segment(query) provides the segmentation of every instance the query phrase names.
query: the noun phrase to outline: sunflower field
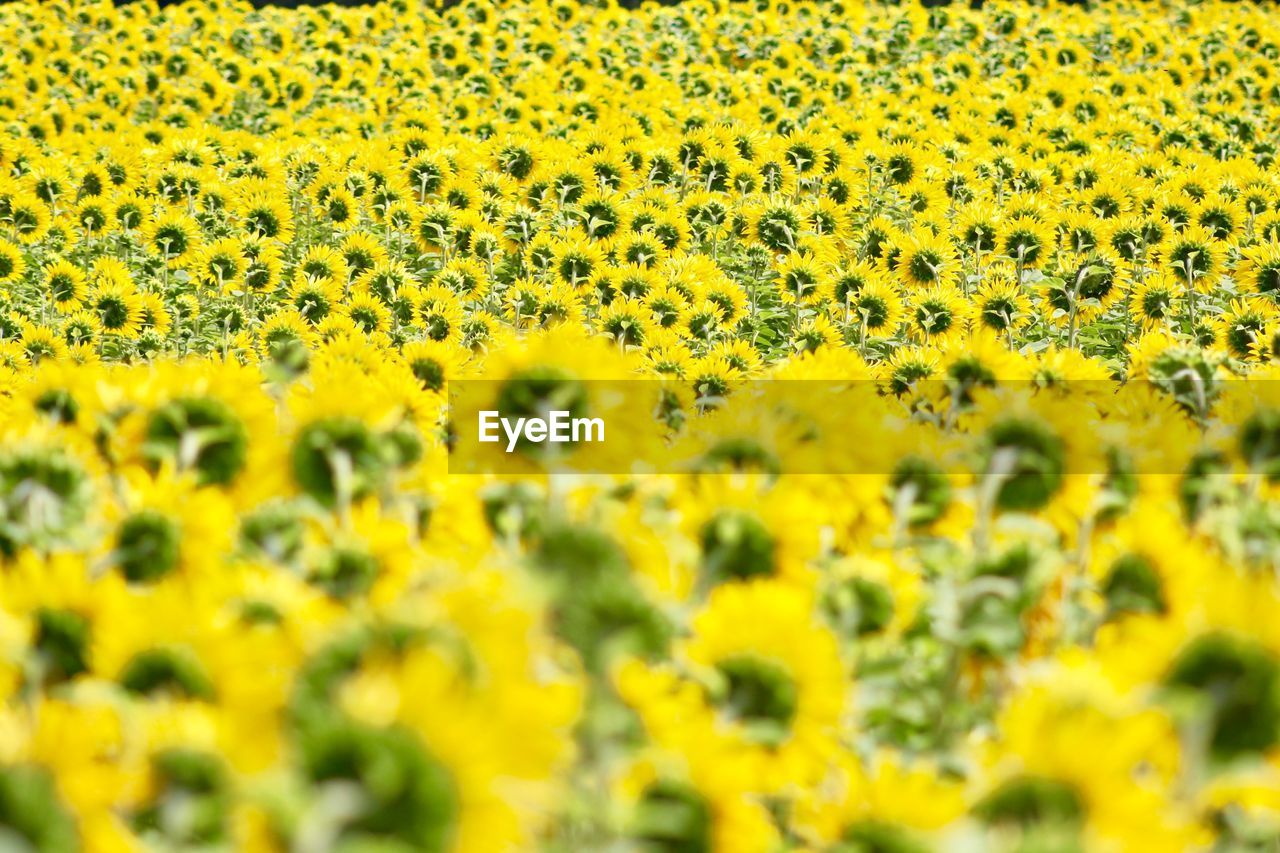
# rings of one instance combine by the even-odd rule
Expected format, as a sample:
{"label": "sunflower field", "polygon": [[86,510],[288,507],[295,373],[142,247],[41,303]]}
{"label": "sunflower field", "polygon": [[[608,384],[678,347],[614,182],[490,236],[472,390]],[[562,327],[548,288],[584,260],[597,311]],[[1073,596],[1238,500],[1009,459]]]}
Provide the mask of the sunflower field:
{"label": "sunflower field", "polygon": [[[404,0],[347,9],[256,10],[238,0],[190,0],[177,6],[25,0],[0,6],[0,850],[47,851],[838,853],[1280,850],[1280,19],[1265,6],[1124,0],[1092,9],[989,1],[983,10],[831,0],[701,0],[629,10],[568,0],[468,0],[446,11]],[[521,447],[521,465],[462,468],[451,391],[472,382],[527,412],[551,397],[592,412],[613,399],[643,404],[610,424],[610,464],[568,472]],[[695,464],[641,466],[674,447]],[[803,393],[759,406],[760,395],[784,386]]]}

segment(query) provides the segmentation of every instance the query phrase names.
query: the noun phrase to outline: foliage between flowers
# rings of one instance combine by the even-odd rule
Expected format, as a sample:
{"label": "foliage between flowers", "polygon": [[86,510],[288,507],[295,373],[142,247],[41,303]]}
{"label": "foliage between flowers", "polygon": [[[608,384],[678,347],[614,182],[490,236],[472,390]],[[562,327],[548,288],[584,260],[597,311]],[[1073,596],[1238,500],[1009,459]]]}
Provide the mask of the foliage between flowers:
{"label": "foliage between flowers", "polygon": [[[0,842],[33,849],[860,851],[1269,849],[1280,842],[1280,515],[1274,502],[1279,460],[1280,187],[1275,177],[1280,25],[1263,9],[1226,4],[928,10],[847,3],[693,3],[626,13],[565,2],[468,2],[443,14],[409,3],[282,12],[210,0],[174,6],[17,2],[0,11]],[[590,380],[659,379],[662,438],[696,448],[705,470],[680,476],[449,476],[448,383],[479,377],[519,408],[553,397],[588,412]],[[870,411],[911,412],[911,429],[879,448],[884,473],[787,476],[780,464],[816,441],[859,440],[821,397],[747,417],[734,396],[754,379],[848,381]],[[922,448],[965,447],[970,469],[945,470]],[[1036,391],[1024,407],[1006,405],[1013,384]],[[1067,389],[1089,380],[1088,418]]]}

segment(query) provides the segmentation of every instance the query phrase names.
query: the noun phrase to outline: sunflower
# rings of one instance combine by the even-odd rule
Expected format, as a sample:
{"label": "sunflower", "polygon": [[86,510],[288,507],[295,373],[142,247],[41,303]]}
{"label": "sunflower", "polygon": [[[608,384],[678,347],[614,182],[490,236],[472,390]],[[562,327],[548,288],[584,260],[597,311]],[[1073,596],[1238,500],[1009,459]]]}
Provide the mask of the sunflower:
{"label": "sunflower", "polygon": [[26,263],[20,248],[9,241],[0,240],[0,283],[6,282],[21,278],[26,268]]}
{"label": "sunflower", "polygon": [[899,278],[908,289],[915,289],[934,287],[946,287],[956,280],[958,269],[953,248],[947,240],[927,231],[913,234],[902,247],[894,265]]}
{"label": "sunflower", "polygon": [[1280,246],[1274,243],[1260,243],[1243,249],[1235,270],[1235,279],[1245,293],[1265,295],[1275,298],[1280,294]]}
{"label": "sunflower", "polygon": [[807,178],[810,174],[822,171],[828,164],[828,155],[822,134],[794,131],[779,141],[785,148],[785,155],[801,179]]}
{"label": "sunflower", "polygon": [[663,284],[663,278],[658,272],[637,266],[624,266],[607,270],[602,270],[601,276],[611,275],[611,286],[620,295],[627,298],[642,299],[651,291]]}
{"label": "sunflower", "polygon": [[963,334],[972,306],[955,287],[940,286],[918,291],[910,296],[908,310],[910,327],[914,333],[933,343],[939,343]]}
{"label": "sunflower", "polygon": [[[984,792],[971,811],[993,837],[1011,833],[1027,838],[1039,833],[1056,837],[1097,839],[1099,843],[1123,846],[1155,840],[1174,848],[1194,843],[1197,828],[1173,809],[1172,778],[1176,760],[1175,736],[1164,715],[1126,703],[1108,683],[1087,666],[1065,664],[1054,668],[1052,684],[1044,676],[1023,690],[1001,713],[997,722],[1001,749],[991,749]],[[1112,745],[1105,757],[1106,769],[1099,767],[1099,755],[1088,755],[1082,745],[1104,735]],[[1140,824],[1131,820],[1142,814]]]}
{"label": "sunflower", "polygon": [[621,346],[644,346],[650,336],[648,325],[649,312],[641,303],[629,297],[622,296],[613,300],[600,313],[596,322],[602,333],[609,336]]}
{"label": "sunflower", "polygon": [[821,197],[807,208],[808,230],[817,235],[840,240],[846,239],[851,229],[851,224],[848,212],[845,207],[829,198]]}
{"label": "sunflower", "polygon": [[1201,564],[1213,561],[1211,555],[1203,553],[1201,544],[1186,536],[1175,515],[1151,507],[1139,506],[1134,512],[1119,520],[1097,544],[1089,567],[1105,600],[1107,621],[1114,621],[1147,615],[1167,616],[1184,614],[1195,607],[1196,593],[1192,578],[1177,569],[1178,562],[1192,556]]}
{"label": "sunflower", "polygon": [[899,190],[904,199],[909,210],[915,215],[923,219],[943,214],[947,211],[950,201],[944,190],[932,182],[926,181],[915,181]]}
{"label": "sunflower", "polygon": [[1129,295],[1129,315],[1137,319],[1141,329],[1148,330],[1164,325],[1175,315],[1176,310],[1175,306],[1183,299],[1186,287],[1184,282],[1176,276],[1156,274],[1143,277]]}
{"label": "sunflower", "polygon": [[307,351],[314,341],[314,330],[298,312],[281,310],[275,313],[257,329],[263,355],[274,360],[300,369],[307,362]]}
{"label": "sunflower", "polygon": [[[467,249],[469,255],[491,267],[501,262],[510,246],[510,242],[500,232],[496,227],[489,225],[480,225],[472,229],[470,243]],[[494,214],[494,219],[499,218],[498,212]]]}
{"label": "sunflower", "polygon": [[1196,225],[1204,228],[1217,240],[1231,240],[1241,233],[1248,218],[1247,212],[1239,202],[1234,199],[1215,194],[1204,199],[1199,205],[1193,216],[1193,221]]}
{"label": "sunflower", "polygon": [[1280,326],[1272,323],[1259,334],[1255,335],[1255,339],[1250,351],[1250,360],[1266,364],[1280,361]]}
{"label": "sunflower", "polygon": [[958,217],[955,226],[956,241],[959,249],[966,253],[981,254],[991,254],[997,247],[996,239],[999,232],[999,212],[987,204],[975,203],[965,207]]}
{"label": "sunflower", "polygon": [[822,293],[822,301],[833,316],[844,314],[851,304],[852,300],[869,284],[882,279],[882,273],[870,264],[860,261],[849,265],[838,265],[823,276]]}
{"label": "sunflower", "polygon": [[1129,188],[1123,180],[1111,180],[1096,184],[1081,194],[1080,202],[1083,208],[1102,220],[1113,220],[1129,212],[1131,202]]}
{"label": "sunflower", "polygon": [[804,230],[804,219],[802,211],[787,203],[780,202],[768,205],[759,205],[749,211],[746,225],[748,241],[761,246],[774,253],[789,253],[797,250]]}
{"label": "sunflower", "polygon": [[344,302],[342,308],[346,315],[354,321],[357,327],[367,334],[378,332],[385,332],[391,327],[390,313],[384,304],[374,296],[366,294],[354,294]]}
{"label": "sunflower", "polygon": [[87,199],[76,205],[75,220],[87,235],[99,234],[104,230],[109,221],[109,217],[106,206],[102,201],[95,199]]}
{"label": "sunflower", "polygon": [[198,253],[200,230],[195,220],[183,213],[171,211],[147,220],[143,236],[147,246],[169,264],[189,259]]}
{"label": "sunflower", "polygon": [[326,278],[313,279],[302,276],[295,279],[289,291],[289,303],[304,319],[313,324],[318,324],[332,313],[341,295],[341,288]]}
{"label": "sunflower", "polygon": [[676,323],[688,304],[688,298],[677,289],[668,284],[647,292],[641,300],[651,314],[651,322],[659,328],[670,328]]}
{"label": "sunflower", "polygon": [[698,340],[706,342],[717,336],[721,326],[721,309],[707,298],[687,304],[681,311],[674,328],[679,330],[682,336],[692,340]]}
{"label": "sunflower", "polygon": [[1076,289],[1079,297],[1084,300],[1090,309],[1105,311],[1123,298],[1125,287],[1133,276],[1133,269],[1122,261],[1115,253],[1104,247],[1083,257],[1072,273],[1066,278]]}
{"label": "sunflower", "polygon": [[577,203],[591,186],[596,183],[594,175],[586,163],[568,163],[556,166],[549,178],[546,198],[560,207]]}
{"label": "sunflower", "polygon": [[87,306],[96,315],[99,327],[103,333],[117,335],[126,338],[135,338],[141,330],[142,314],[142,300],[131,284],[111,281],[95,286],[90,292],[87,299]]}
{"label": "sunflower", "polygon": [[144,201],[138,196],[127,192],[116,196],[112,203],[112,216],[118,227],[127,231],[132,231],[140,227],[146,218]]}
{"label": "sunflower", "polygon": [[907,238],[892,221],[883,217],[878,217],[869,221],[863,229],[861,239],[857,242],[862,256],[871,261],[882,261],[891,268]]}
{"label": "sunflower", "polygon": [[6,340],[0,343],[0,366],[9,371],[17,371],[25,369],[29,364],[29,358],[17,340]]}
{"label": "sunflower", "polygon": [[335,187],[326,196],[322,203],[320,212],[323,218],[337,228],[342,229],[353,227],[359,220],[362,209],[361,201],[346,187]]}
{"label": "sunflower", "polygon": [[293,216],[289,206],[269,192],[251,192],[239,198],[234,208],[246,236],[288,242],[293,236]]}
{"label": "sunflower", "polygon": [[283,264],[279,250],[273,243],[262,238],[250,238],[243,241],[243,249],[246,262],[243,274],[243,282],[249,293],[269,293],[277,288],[281,282]]}
{"label": "sunflower", "polygon": [[24,326],[21,339],[21,345],[31,365],[39,365],[43,359],[57,360],[65,358],[67,351],[67,346],[58,334],[56,329],[29,323]]}
{"label": "sunflower", "polygon": [[747,341],[736,338],[720,340],[708,350],[708,356],[715,358],[723,358],[735,370],[744,376],[749,377],[757,374],[763,366],[763,360],[759,352]]}
{"label": "sunflower", "polygon": [[[814,790],[803,796],[797,806],[796,822],[827,842],[863,847],[908,850],[923,846],[965,813],[965,793],[963,784],[949,777],[943,769],[925,761],[911,761],[887,749],[865,760],[843,751],[833,757],[836,785],[822,792]],[[901,796],[903,790],[913,791],[912,797]]]}
{"label": "sunflower", "polygon": [[544,231],[532,235],[524,246],[523,251],[524,269],[529,270],[532,274],[545,275],[550,274],[554,266],[558,247],[556,238]]}
{"label": "sunflower", "polygon": [[135,477],[123,487],[119,503],[110,507],[107,522],[116,531],[106,544],[112,549],[105,557],[128,583],[153,584],[174,572],[188,574],[212,571],[231,543],[233,511],[228,496],[216,490],[197,490],[191,482],[162,476],[154,480],[137,470]]}
{"label": "sunflower", "polygon": [[39,242],[48,234],[52,223],[47,209],[43,203],[33,198],[16,200],[11,202],[5,221],[13,235],[20,244],[29,245]]}
{"label": "sunflower", "polygon": [[1090,211],[1072,210],[1064,215],[1058,225],[1060,243],[1065,250],[1077,253],[1085,253],[1094,250],[1105,238],[1107,222],[1099,218]]}
{"label": "sunflower", "polygon": [[483,302],[493,284],[484,266],[476,260],[470,258],[452,259],[444,265],[434,280],[434,284],[447,287],[468,302]]}
{"label": "sunflower", "polygon": [[647,269],[651,268],[667,255],[667,249],[654,233],[641,233],[622,236],[618,241],[617,256],[625,263]]}
{"label": "sunflower", "polygon": [[426,290],[419,295],[417,304],[418,322],[428,340],[440,342],[459,340],[463,334],[463,322],[465,311],[459,299],[450,291],[440,287],[434,287]]}
{"label": "sunflower", "polygon": [[690,364],[688,373],[690,386],[693,390],[700,405],[716,405],[730,394],[742,378],[741,373],[726,357],[717,355],[705,355]]}
{"label": "sunflower", "polygon": [[1031,366],[1032,375],[1031,379],[1036,385],[1049,387],[1060,386],[1064,383],[1077,382],[1088,382],[1095,383],[1094,387],[1105,387],[1104,383],[1112,379],[1112,372],[1102,365],[1082,354],[1076,349],[1057,347],[1044,350]]}
{"label": "sunflower", "polygon": [[[1142,219],[1135,217],[1123,217],[1112,223],[1105,235],[1105,242],[1115,254],[1128,263],[1134,263],[1144,258],[1153,247],[1151,243],[1152,235],[1145,226]],[[1159,243],[1158,238],[1155,243]]]}
{"label": "sunflower", "polygon": [[580,212],[576,218],[577,224],[588,238],[595,241],[608,240],[618,234],[622,224],[622,216],[617,198],[607,194],[593,193],[582,198],[575,206]]}
{"label": "sunflower", "polygon": [[419,202],[425,203],[428,198],[436,194],[453,174],[453,169],[448,159],[437,153],[424,151],[412,157],[405,162],[406,176],[412,188],[418,195]]}
{"label": "sunflower", "polygon": [[861,330],[870,335],[878,337],[889,337],[897,330],[904,318],[904,305],[902,297],[888,280],[871,280],[854,296],[848,302],[848,314]]}
{"label": "sunflower", "polygon": [[[669,751],[673,754],[664,761],[657,757],[637,760],[617,782],[616,800],[628,808],[623,833],[636,843],[680,849],[740,851],[744,853],[764,853],[778,844],[777,833],[763,804],[715,769],[719,756],[717,750],[690,740]],[[672,769],[684,763],[676,758],[693,754],[699,759],[683,772]]]}
{"label": "sunflower", "polygon": [[1272,301],[1259,297],[1232,300],[1227,309],[1214,320],[1219,335],[1226,345],[1231,355],[1237,359],[1248,360],[1251,356],[1266,330],[1274,324],[1280,312]]}
{"label": "sunflower", "polygon": [[569,324],[576,327],[582,325],[584,314],[584,306],[580,292],[564,283],[558,283],[544,286],[539,296],[536,315],[542,327],[547,328],[561,324]]}
{"label": "sunflower", "polygon": [[890,392],[896,395],[905,393],[923,381],[938,377],[940,370],[940,357],[935,349],[912,347],[902,347],[894,350],[890,357],[885,361],[880,369]]}
{"label": "sunflower", "polygon": [[55,308],[61,313],[72,313],[80,307],[86,295],[86,276],[82,270],[65,260],[60,259],[47,266],[44,271],[44,287]]}
{"label": "sunflower", "polygon": [[[763,153],[752,162],[754,183],[767,195],[783,197],[795,194],[799,181],[799,177],[790,158],[782,151],[773,150]],[[743,174],[743,170],[739,169],[738,174]]]}
{"label": "sunflower", "polygon": [[[811,619],[812,599],[805,591],[773,580],[721,586],[712,592],[705,607],[691,620],[692,635],[677,656],[699,680],[687,687],[679,675],[661,669],[649,670],[638,664],[623,667],[618,676],[619,694],[634,707],[658,744],[677,744],[684,738],[702,739],[713,751],[719,744],[732,745],[724,754],[748,790],[774,791],[815,778],[823,766],[818,756],[835,746],[837,726],[846,705],[843,669],[834,635]],[[752,620],[756,628],[747,634],[737,629],[744,617]]]}
{"label": "sunflower", "polygon": [[243,241],[234,237],[227,237],[206,244],[200,249],[191,265],[191,271],[196,280],[207,287],[215,288],[220,292],[231,292],[240,288],[246,266]]}
{"label": "sunflower", "polygon": [[1037,267],[1048,259],[1055,247],[1056,237],[1052,228],[1043,221],[1032,217],[1023,216],[1009,219],[1002,224],[998,244],[1000,252],[1014,262],[1019,270]]}
{"label": "sunflower", "polygon": [[916,146],[906,142],[900,142],[892,145],[882,152],[879,157],[885,178],[892,183],[900,186],[908,184],[915,179],[922,169],[923,156]]}
{"label": "sunflower", "polygon": [[155,293],[144,293],[140,299],[140,323],[142,331],[150,330],[162,338],[167,335],[171,327],[171,317],[164,301],[160,295]]}
{"label": "sunflower", "polygon": [[1163,252],[1163,266],[1165,270],[1180,277],[1189,286],[1201,290],[1209,289],[1214,283],[1215,277],[1223,271],[1223,247],[1210,231],[1200,226],[1193,226],[1183,230],[1169,241]]}
{"label": "sunflower", "polygon": [[787,256],[776,268],[775,288],[781,301],[785,304],[809,305],[814,303],[821,297],[825,275],[822,262],[811,254],[800,252]]}
{"label": "sunflower", "polygon": [[560,241],[554,247],[551,268],[556,276],[571,287],[576,287],[587,282],[597,273],[604,263],[603,255],[593,242],[584,239],[576,232]]}
{"label": "sunflower", "polygon": [[841,332],[826,315],[817,314],[802,321],[796,329],[792,337],[793,344],[799,352],[814,352],[822,347],[838,345],[843,339]]}
{"label": "sunflower", "polygon": [[1031,377],[1031,365],[1020,353],[1010,350],[994,331],[979,329],[964,341],[954,339],[946,344],[939,352],[942,372],[948,381],[949,388],[954,388],[966,393],[974,387],[993,387],[1003,383],[1020,382]]}
{"label": "sunflower", "polygon": [[90,343],[96,340],[100,332],[100,323],[95,313],[85,309],[81,309],[63,318],[62,327],[62,336],[67,345],[73,347]]}
{"label": "sunflower", "polygon": [[1269,210],[1256,217],[1254,221],[1254,229],[1258,236],[1271,243],[1280,242],[1280,210]]}
{"label": "sunflower", "polygon": [[992,275],[979,289],[974,296],[976,318],[979,325],[993,331],[1011,336],[1016,331],[1032,320],[1032,306],[1024,290],[1015,283],[1012,275],[1006,276]]}
{"label": "sunflower", "polygon": [[[404,797],[388,796],[376,776],[356,768],[341,774],[373,795],[374,818],[347,831],[363,839],[372,834],[398,842],[444,849],[489,850],[529,845],[541,830],[546,816],[537,805],[560,792],[556,777],[571,751],[570,729],[580,706],[579,691],[560,673],[518,675],[512,667],[535,656],[534,641],[522,635],[532,621],[506,584],[489,573],[469,584],[457,583],[439,597],[447,630],[466,639],[454,655],[427,644],[415,644],[400,654],[381,652],[374,645],[349,675],[340,671],[332,687],[338,706],[365,730],[339,727],[337,753],[361,754],[362,744],[382,742],[381,753],[402,769],[411,787]],[[483,618],[483,602],[499,595],[509,618],[499,621]],[[467,672],[468,661],[487,672],[504,672],[503,682],[492,687]],[[513,799],[501,795],[503,780],[516,782],[530,797]],[[502,711],[504,698],[526,705],[527,712]],[[390,684],[399,699],[391,708],[382,701]],[[405,798],[417,804],[410,812],[400,806]],[[327,772],[319,764],[317,776],[323,779]],[[333,724],[322,716],[316,722]]]}
{"label": "sunflower", "polygon": [[694,360],[694,354],[686,343],[672,334],[654,334],[644,351],[645,371],[658,377],[670,377],[674,379],[685,379],[689,373],[690,366]]}
{"label": "sunflower", "polygon": [[465,354],[460,352],[457,347],[447,342],[429,341],[415,341],[405,345],[401,352],[402,357],[425,391],[442,393],[450,380],[460,378],[465,372],[467,360]]}
{"label": "sunflower", "polygon": [[295,276],[328,282],[339,288],[345,288],[349,283],[350,272],[342,253],[333,247],[317,245],[308,249],[298,261],[295,270]]}
{"label": "sunflower", "polygon": [[418,282],[408,269],[401,262],[389,261],[380,263],[362,273],[355,281],[355,289],[371,293],[389,305],[398,303],[409,295]]}
{"label": "sunflower", "polygon": [[742,288],[723,275],[710,276],[701,286],[695,289],[695,295],[715,305],[719,309],[721,323],[727,327],[733,327],[745,315],[747,307],[747,297]]}

